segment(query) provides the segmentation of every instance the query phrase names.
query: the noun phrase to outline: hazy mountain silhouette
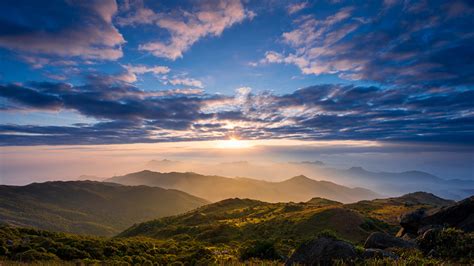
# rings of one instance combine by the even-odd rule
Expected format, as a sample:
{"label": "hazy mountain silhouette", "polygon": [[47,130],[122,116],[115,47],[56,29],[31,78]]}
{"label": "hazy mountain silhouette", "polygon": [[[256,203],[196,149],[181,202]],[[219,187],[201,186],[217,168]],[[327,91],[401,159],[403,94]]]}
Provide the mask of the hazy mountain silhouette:
{"label": "hazy mountain silhouette", "polygon": [[437,176],[421,171],[406,171],[397,173],[387,172],[374,172],[368,171],[360,167],[354,167],[344,170],[332,168],[322,168],[319,170],[322,175],[329,176],[338,183],[351,185],[356,184],[363,184],[367,187],[381,193],[388,194],[400,194],[420,190],[437,194],[446,198],[457,199],[461,199],[471,195],[470,190],[474,189],[474,180],[447,179],[443,179]]}
{"label": "hazy mountain silhouette", "polygon": [[144,185],[176,189],[213,201],[217,201],[234,197],[255,199],[270,202],[306,201],[314,197],[321,197],[342,202],[353,202],[365,199],[371,199],[381,196],[378,194],[365,188],[350,188],[326,181],[317,181],[304,176],[297,176],[281,182],[270,182],[248,178],[230,178],[219,176],[209,176],[190,172],[184,173],[173,172],[169,173],[162,173],[145,170],[140,172],[110,178],[105,181],[129,185]]}
{"label": "hazy mountain silhouette", "polygon": [[146,169],[161,172],[196,172],[205,175],[214,175],[234,177],[238,176],[242,176],[274,182],[285,180],[290,176],[303,175],[313,177],[318,180],[324,180],[350,187],[363,187],[382,194],[394,196],[408,193],[419,190],[434,193],[443,197],[458,200],[472,195],[474,190],[474,180],[469,180],[455,179],[451,177],[443,178],[422,171],[380,172],[370,171],[357,166],[346,169],[335,168],[329,166],[323,162],[307,160],[308,161],[281,163],[283,162],[261,163],[257,163],[246,161],[242,161],[218,163],[211,163],[176,161],[164,159],[160,161],[151,161],[146,165]]}
{"label": "hazy mountain silhouette", "polygon": [[76,181],[36,183],[25,186],[0,186],[0,222],[21,226],[30,226],[43,229],[84,234],[105,235],[113,235],[136,223],[156,218],[185,212],[208,203],[207,201],[180,191],[154,187],[138,186],[133,187],[110,183],[87,181]]}

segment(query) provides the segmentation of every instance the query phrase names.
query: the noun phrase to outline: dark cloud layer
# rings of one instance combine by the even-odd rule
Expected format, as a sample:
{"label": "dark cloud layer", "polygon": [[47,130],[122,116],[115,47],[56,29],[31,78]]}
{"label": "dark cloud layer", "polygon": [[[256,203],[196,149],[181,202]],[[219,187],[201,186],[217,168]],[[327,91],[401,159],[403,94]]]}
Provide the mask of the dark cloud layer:
{"label": "dark cloud layer", "polygon": [[84,1],[63,1],[55,0],[46,2],[42,1],[8,0],[0,2],[1,15],[0,20],[0,46],[20,53],[25,60],[35,65],[40,66],[50,62],[51,57],[44,56],[53,56],[55,60],[66,58],[79,58],[89,60],[115,60],[122,56],[121,45],[126,41],[112,23],[112,19],[117,10],[116,0]]}
{"label": "dark cloud layer", "polygon": [[79,124],[64,126],[6,125],[0,126],[0,145],[82,144],[125,143],[222,139],[229,135],[238,135],[243,138],[254,139],[281,138],[313,140],[370,140],[436,142],[473,144],[474,122],[474,91],[450,88],[420,89],[407,88],[385,89],[377,87],[322,85],[301,89],[289,94],[281,95],[266,93],[229,96],[203,94],[195,95],[171,94],[158,91],[143,91],[133,86],[121,83],[103,83],[97,82],[82,86],[75,86],[63,83],[31,83],[24,85],[5,84],[0,86],[0,96],[4,99],[6,111],[18,108],[24,110],[71,110],[100,121],[94,124]]}
{"label": "dark cloud layer", "polygon": [[269,51],[261,62],[295,64],[306,74],[338,74],[341,78],[375,81],[386,84],[419,85],[435,86],[444,85],[474,85],[474,64],[472,59],[474,55],[474,36],[472,32],[474,25],[474,2],[466,0],[440,1],[377,1],[373,2],[359,1],[353,6],[341,2],[333,6],[333,11],[322,17],[309,13],[303,14],[294,20],[294,28],[282,34],[283,42],[294,49],[288,53]]}

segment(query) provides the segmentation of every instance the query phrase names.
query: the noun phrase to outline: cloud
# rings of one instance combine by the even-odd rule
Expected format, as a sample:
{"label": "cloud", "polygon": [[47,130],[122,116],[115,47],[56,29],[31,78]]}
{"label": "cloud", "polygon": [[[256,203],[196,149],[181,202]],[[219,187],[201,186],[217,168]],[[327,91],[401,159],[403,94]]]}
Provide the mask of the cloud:
{"label": "cloud", "polygon": [[117,79],[127,82],[132,83],[137,81],[137,75],[140,75],[148,73],[152,73],[156,75],[162,74],[166,74],[170,72],[170,69],[166,66],[151,66],[139,65],[132,65],[128,64],[122,66],[125,68],[126,72],[121,74],[117,76]]}
{"label": "cloud", "polygon": [[140,24],[153,24],[169,32],[170,38],[166,41],[157,40],[139,45],[140,50],[149,52],[158,57],[167,58],[173,60],[182,57],[184,52],[188,50],[192,45],[200,39],[209,36],[220,36],[225,29],[246,19],[252,19],[255,15],[254,13],[245,9],[239,0],[223,1],[225,0],[216,0],[212,1],[199,1],[192,11],[174,10],[168,13],[156,13],[150,9],[144,7],[142,3],[138,5],[133,13],[118,20],[122,26],[134,26]]}
{"label": "cloud", "polygon": [[[121,45],[126,41],[112,23],[112,19],[117,10],[116,2],[111,0],[103,1],[78,1],[72,2],[54,1],[47,4],[37,1],[25,3],[19,2],[14,5],[4,2],[0,6],[2,13],[0,20],[0,46],[22,54],[27,59],[33,60],[34,57],[56,56],[61,58],[68,57],[75,57],[90,60],[115,60],[122,57]],[[38,67],[48,62],[39,62],[34,65]]]}
{"label": "cloud", "polygon": [[124,1],[124,3],[121,7],[121,12],[126,14],[122,16],[118,16],[117,21],[118,25],[123,26],[133,26],[145,24],[153,24],[156,19],[157,19],[158,15],[154,11],[150,9],[145,7],[143,1],[136,0],[131,5],[129,1]]}
{"label": "cloud", "polygon": [[94,119],[95,124],[75,124],[66,126],[4,125],[0,126],[0,145],[81,144],[124,143],[222,139],[229,135],[236,135],[243,139],[290,139],[313,140],[363,140],[395,142],[433,142],[469,145],[474,144],[474,110],[472,106],[474,91],[454,88],[425,88],[401,87],[388,89],[371,86],[318,85],[297,90],[291,93],[280,95],[269,92],[253,93],[249,87],[238,88],[233,96],[207,94],[198,89],[158,91],[144,91],[128,84],[101,82],[96,77],[87,84],[79,86],[64,83],[48,83],[8,84],[0,85],[0,96],[3,100],[2,113],[20,109],[24,112],[33,112],[37,110],[70,110]]}
{"label": "cloud", "polygon": [[261,61],[268,63],[280,63],[297,65],[303,74],[334,74],[346,79],[361,79],[393,85],[462,86],[474,84],[474,68],[472,60],[467,59],[474,56],[473,51],[470,47],[474,46],[474,38],[471,30],[474,26],[474,22],[467,17],[474,15],[474,8],[469,1],[444,2],[438,1],[428,3],[421,1],[416,3],[395,1],[385,1],[375,5],[358,5],[357,8],[348,6],[336,10],[324,17],[309,15],[301,16],[294,20],[294,28],[282,34],[281,39],[290,48],[290,52],[268,51]]}
{"label": "cloud", "polygon": [[198,80],[191,78],[173,78],[166,81],[173,85],[182,85],[187,86],[200,88],[204,88],[204,87],[203,83],[199,80]]}
{"label": "cloud", "polygon": [[308,7],[309,6],[308,2],[302,2],[298,3],[294,3],[287,6],[287,10],[290,15],[291,15],[300,11]]}

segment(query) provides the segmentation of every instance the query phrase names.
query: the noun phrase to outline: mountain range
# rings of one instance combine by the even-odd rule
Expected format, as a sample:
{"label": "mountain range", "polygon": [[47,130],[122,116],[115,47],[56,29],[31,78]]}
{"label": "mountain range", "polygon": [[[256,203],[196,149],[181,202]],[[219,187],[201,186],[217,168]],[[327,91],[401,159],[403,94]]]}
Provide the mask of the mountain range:
{"label": "mountain range", "polygon": [[18,226],[24,226],[57,231],[85,234],[111,236],[136,223],[171,215],[179,214],[209,203],[205,200],[180,191],[155,187],[139,186],[125,186],[111,183],[87,181],[70,181],[66,182],[54,181],[56,182],[36,183],[24,186],[0,186],[0,222]]}
{"label": "mountain range", "polygon": [[370,171],[358,166],[345,169],[332,167],[320,161],[282,162],[259,163],[244,161],[217,163],[187,162],[174,161],[165,159],[163,160],[154,160],[150,161],[145,165],[145,169],[162,172],[196,172],[207,175],[211,174],[224,176],[235,177],[242,176],[274,182],[284,180],[290,176],[303,175],[320,180],[324,180],[350,187],[363,187],[375,191],[384,195],[395,196],[408,193],[419,190],[429,192],[443,197],[457,200],[462,199],[474,194],[474,180],[457,179],[452,177],[440,177],[426,172],[420,171],[380,172]]}
{"label": "mountain range", "polygon": [[317,181],[301,175],[279,182],[271,182],[248,178],[233,178],[211,175],[203,175],[191,172],[183,173],[174,172],[166,173],[162,173],[145,170],[140,172],[133,173],[122,176],[118,176],[107,179],[104,181],[128,185],[143,185],[166,188],[177,189],[213,202],[229,198],[249,198],[269,202],[297,202],[306,201],[314,197],[320,197],[345,203],[377,198],[381,196],[370,190],[358,187],[354,188],[350,188],[327,181]]}

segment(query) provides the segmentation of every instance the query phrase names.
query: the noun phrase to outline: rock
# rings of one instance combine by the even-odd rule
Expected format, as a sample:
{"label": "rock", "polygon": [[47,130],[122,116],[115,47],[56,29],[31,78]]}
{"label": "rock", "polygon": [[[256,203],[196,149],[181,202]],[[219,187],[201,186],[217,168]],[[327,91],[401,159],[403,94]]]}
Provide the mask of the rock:
{"label": "rock", "polygon": [[415,239],[416,239],[417,235],[414,235],[406,232],[406,231],[403,227],[397,232],[396,237],[399,238],[400,238],[407,241],[411,241]]}
{"label": "rock", "polygon": [[406,233],[405,229],[402,227],[403,228],[399,228],[401,229],[397,232],[396,237],[400,237],[399,238],[403,237]]}
{"label": "rock", "polygon": [[398,255],[392,252],[383,250],[381,249],[372,249],[368,248],[370,249],[365,249],[361,256],[364,259],[379,258],[385,258],[398,259]]}
{"label": "rock", "polygon": [[427,257],[433,258],[438,256],[436,251],[437,250],[433,249],[429,251],[427,255]]}
{"label": "rock", "polygon": [[424,217],[426,213],[425,209],[418,209],[414,211],[403,215],[402,216],[400,220],[400,224],[403,228],[404,229],[404,233],[416,234],[418,230],[421,225],[421,221],[423,217]]}
{"label": "rock", "polygon": [[348,260],[355,259],[357,255],[354,247],[349,243],[331,238],[327,237],[321,237],[316,239],[302,245],[295,251],[285,264],[286,265],[292,265],[296,264],[305,265],[332,265],[332,260]]}
{"label": "rock", "polygon": [[442,230],[437,228],[436,228],[433,228],[429,229],[424,232],[420,236],[418,239],[419,240],[427,240],[429,239],[430,241],[434,240],[436,235]]}
{"label": "rock", "polygon": [[462,230],[466,232],[474,232],[474,196],[463,200],[452,206],[444,208],[430,215],[425,216],[420,220],[421,225],[439,225],[449,227],[454,227]]}
{"label": "rock", "polygon": [[405,214],[401,218],[400,224],[403,228],[403,233],[406,234],[418,235],[422,234],[428,229],[436,227],[454,227],[462,230],[466,232],[474,232],[474,195],[449,207],[445,207],[428,213],[423,209],[419,209],[413,212]]}
{"label": "rock", "polygon": [[367,239],[364,245],[365,248],[385,249],[387,248],[396,247],[407,248],[411,248],[416,246],[415,243],[401,239],[401,238],[394,237],[384,233],[380,232],[373,232]]}
{"label": "rock", "polygon": [[443,227],[439,225],[425,225],[427,226],[422,226],[422,227],[418,229],[417,234],[419,236],[423,235],[426,231],[433,229],[442,229]]}
{"label": "rock", "polygon": [[409,234],[408,233],[404,234],[401,238],[401,239],[409,242],[411,241],[415,241],[417,236],[415,235]]}

